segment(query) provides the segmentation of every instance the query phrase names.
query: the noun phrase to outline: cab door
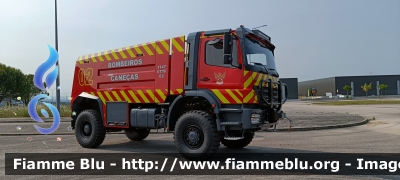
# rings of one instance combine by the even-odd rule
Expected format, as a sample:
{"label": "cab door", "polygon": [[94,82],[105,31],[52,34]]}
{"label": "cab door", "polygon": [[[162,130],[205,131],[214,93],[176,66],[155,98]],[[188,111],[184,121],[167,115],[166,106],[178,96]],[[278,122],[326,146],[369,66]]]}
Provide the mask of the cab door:
{"label": "cab door", "polygon": [[[218,41],[215,36],[213,37],[207,37],[201,38],[200,43],[199,51],[198,72],[197,87],[212,90],[216,94],[223,104],[235,104],[240,102],[242,98],[239,91],[243,89],[243,85],[242,81],[243,77],[243,70],[237,67],[240,62],[238,61],[237,44],[235,39],[233,43],[232,65],[223,63],[223,36],[217,37],[222,40],[218,43],[212,43]],[[221,95],[225,96],[225,98],[219,96]]]}

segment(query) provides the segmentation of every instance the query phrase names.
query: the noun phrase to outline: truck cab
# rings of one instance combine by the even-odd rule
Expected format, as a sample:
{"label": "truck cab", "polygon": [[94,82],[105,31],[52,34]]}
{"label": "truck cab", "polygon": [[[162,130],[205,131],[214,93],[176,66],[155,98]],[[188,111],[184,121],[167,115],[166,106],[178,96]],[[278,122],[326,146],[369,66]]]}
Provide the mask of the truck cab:
{"label": "truck cab", "polygon": [[[282,110],[282,105],[286,102],[287,92],[287,85],[279,81],[279,75],[275,64],[274,51],[275,47],[271,42],[271,38],[259,30],[252,30],[240,25],[237,29],[227,29],[193,32],[186,37],[182,36],[150,43],[112,50],[80,57],[76,65],[71,105],[72,113],[71,125],[75,130],[76,137],[80,145],[87,148],[99,146],[103,142],[106,132],[123,130],[128,138],[134,141],[140,141],[146,138],[152,129],[157,132],[162,129],[161,133],[173,132],[174,140],[179,152],[187,159],[209,159],[218,151],[220,144],[233,149],[242,148],[248,145],[252,140],[256,131],[272,127],[281,119],[285,118],[285,114]],[[88,68],[91,75],[87,76]]]}

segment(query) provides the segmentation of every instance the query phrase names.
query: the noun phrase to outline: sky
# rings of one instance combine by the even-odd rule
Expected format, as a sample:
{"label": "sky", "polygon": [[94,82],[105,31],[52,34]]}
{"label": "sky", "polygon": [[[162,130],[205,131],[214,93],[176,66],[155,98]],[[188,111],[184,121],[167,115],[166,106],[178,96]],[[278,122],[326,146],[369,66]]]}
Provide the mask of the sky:
{"label": "sky", "polygon": [[[297,78],[302,81],[337,76],[380,75],[400,74],[400,0],[250,0],[243,1],[223,0],[203,0],[199,1],[171,0],[58,0],[58,46],[60,69],[61,98],[70,97],[75,62],[79,56],[142,43],[184,35],[198,31],[230,28],[235,29],[241,25],[251,28],[266,25],[260,29],[272,38],[272,43],[276,46],[275,55],[277,68],[281,78]],[[26,74],[34,74],[36,70],[49,56],[48,44],[55,47],[55,23],[54,0],[0,0],[0,63],[20,69]]]}

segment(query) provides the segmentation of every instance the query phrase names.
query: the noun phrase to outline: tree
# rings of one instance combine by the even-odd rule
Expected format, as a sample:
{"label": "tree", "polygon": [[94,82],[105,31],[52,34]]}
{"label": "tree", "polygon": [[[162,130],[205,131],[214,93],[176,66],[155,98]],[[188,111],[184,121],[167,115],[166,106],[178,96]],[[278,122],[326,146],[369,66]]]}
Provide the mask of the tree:
{"label": "tree", "polygon": [[26,78],[25,77],[21,70],[1,64],[0,65],[0,93],[1,95],[0,102],[5,98],[10,98],[10,104],[11,102],[11,98],[15,98],[19,95],[21,87],[20,88],[21,84],[24,84]]}
{"label": "tree", "polygon": [[42,93],[46,93],[47,94],[46,92],[42,92],[42,90],[38,88],[34,85],[33,79],[34,75],[30,74],[26,75],[25,76],[25,80],[23,84],[22,84],[20,89],[19,95],[26,106],[29,103],[30,99],[34,96]]}
{"label": "tree", "polygon": [[352,87],[348,85],[346,85],[342,88],[347,91],[347,95],[346,98],[348,98],[348,92],[352,90]]}
{"label": "tree", "polygon": [[372,81],[370,84],[366,84],[366,83],[362,86],[361,87],[363,90],[364,91],[366,92],[366,100],[368,96],[368,92],[371,88],[372,90]]}
{"label": "tree", "polygon": [[3,77],[1,77],[5,75],[5,70],[7,67],[7,66],[1,63],[0,64],[0,102],[2,102],[2,101],[5,97],[6,96],[2,89],[3,89],[4,83],[2,81]]}
{"label": "tree", "polygon": [[382,99],[382,91],[387,89],[388,87],[388,85],[384,84],[379,84],[377,87],[377,88],[380,92],[380,96]]}

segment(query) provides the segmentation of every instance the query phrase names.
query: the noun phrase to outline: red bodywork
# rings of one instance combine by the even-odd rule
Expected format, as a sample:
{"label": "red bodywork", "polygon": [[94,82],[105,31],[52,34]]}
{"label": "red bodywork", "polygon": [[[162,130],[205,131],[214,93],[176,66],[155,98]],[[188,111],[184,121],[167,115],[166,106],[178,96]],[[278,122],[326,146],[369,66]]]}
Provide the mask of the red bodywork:
{"label": "red bodywork", "polygon": [[[126,47],[88,55],[79,57],[75,69],[72,92],[72,103],[81,93],[85,92],[98,97],[102,100],[104,125],[107,128],[129,128],[129,120],[126,120],[126,126],[110,126],[106,124],[106,101],[125,101],[129,103],[149,104],[164,103],[168,97],[175,97],[180,94],[184,93],[184,85],[187,80],[187,71],[184,66],[185,56],[187,49],[184,36],[181,36],[149,43]],[[209,65],[205,63],[205,45],[207,41],[213,40],[216,36],[206,37],[201,33],[199,44],[199,57],[197,73],[197,87],[211,90],[218,98],[222,104],[241,104],[258,103],[256,94],[253,89],[253,85],[257,86],[261,79],[274,78],[267,75],[236,68]],[[242,53],[239,47],[237,50],[238,63],[242,65]],[[211,80],[205,81],[198,80],[206,77]],[[121,67],[115,67],[119,62]],[[237,40],[237,47],[241,46]],[[219,38],[223,39],[222,34]]]}

